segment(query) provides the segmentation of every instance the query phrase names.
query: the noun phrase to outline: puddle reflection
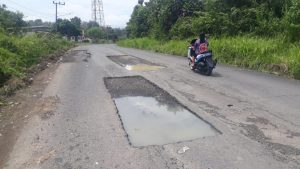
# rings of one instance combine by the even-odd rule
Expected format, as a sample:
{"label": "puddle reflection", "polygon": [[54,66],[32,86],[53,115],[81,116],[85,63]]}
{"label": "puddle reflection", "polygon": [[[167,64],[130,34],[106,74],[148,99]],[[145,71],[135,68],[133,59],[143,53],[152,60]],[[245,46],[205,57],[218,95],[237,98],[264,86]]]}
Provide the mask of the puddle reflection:
{"label": "puddle reflection", "polygon": [[122,120],[125,129],[129,135],[129,139],[133,146],[162,145],[175,142],[191,140],[203,137],[217,135],[218,133],[213,127],[190,112],[178,104],[176,105],[169,105],[165,103],[160,102],[153,97],[143,97],[140,96],[136,97],[128,97],[116,98],[115,102]]}
{"label": "puddle reflection", "polygon": [[148,65],[142,64],[139,64],[135,65],[127,65],[124,67],[128,70],[133,71],[151,71],[158,70],[163,68],[165,67],[160,66]]}

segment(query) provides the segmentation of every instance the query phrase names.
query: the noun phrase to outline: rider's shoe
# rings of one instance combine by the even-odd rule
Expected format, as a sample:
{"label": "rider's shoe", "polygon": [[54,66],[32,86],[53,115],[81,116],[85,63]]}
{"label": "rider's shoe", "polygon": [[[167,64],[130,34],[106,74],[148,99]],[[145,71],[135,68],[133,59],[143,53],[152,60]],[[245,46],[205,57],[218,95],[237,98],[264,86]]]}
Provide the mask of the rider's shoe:
{"label": "rider's shoe", "polygon": [[195,69],[196,66],[195,63],[192,63],[192,67]]}

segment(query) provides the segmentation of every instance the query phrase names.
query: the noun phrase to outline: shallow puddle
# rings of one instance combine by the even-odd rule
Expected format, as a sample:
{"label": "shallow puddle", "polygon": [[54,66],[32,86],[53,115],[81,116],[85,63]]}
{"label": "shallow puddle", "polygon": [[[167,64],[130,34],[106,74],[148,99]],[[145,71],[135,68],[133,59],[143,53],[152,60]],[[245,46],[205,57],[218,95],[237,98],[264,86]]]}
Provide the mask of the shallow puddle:
{"label": "shallow puddle", "polygon": [[140,64],[136,65],[127,65],[124,67],[128,70],[133,71],[149,71],[158,70],[163,68],[165,68],[161,66],[147,65],[143,64]]}
{"label": "shallow puddle", "polygon": [[168,103],[159,102],[156,98],[152,97],[131,96],[129,97],[123,97],[114,99],[123,123],[125,129],[128,134],[129,140],[133,146],[137,147],[151,145],[161,145],[178,142],[192,140],[204,137],[217,135],[218,131],[209,124],[199,118],[189,111],[184,108],[179,104],[175,105],[168,105]]}

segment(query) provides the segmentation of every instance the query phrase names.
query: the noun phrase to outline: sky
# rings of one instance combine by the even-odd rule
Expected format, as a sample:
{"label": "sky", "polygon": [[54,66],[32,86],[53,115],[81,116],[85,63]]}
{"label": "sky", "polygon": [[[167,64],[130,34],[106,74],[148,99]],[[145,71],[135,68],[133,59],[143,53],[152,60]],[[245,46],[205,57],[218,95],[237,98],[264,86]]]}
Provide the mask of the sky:
{"label": "sky", "polygon": [[[48,21],[55,22],[55,5],[53,4],[53,0],[0,0],[0,4],[6,4],[9,10],[22,12],[24,15],[24,20],[30,20],[41,19],[44,21]],[[129,20],[134,7],[134,6],[138,4],[138,0],[102,0],[103,2],[104,10],[105,24],[114,28],[125,28],[126,24]],[[58,14],[59,18],[68,19],[72,18],[76,16],[80,18],[84,21],[91,21],[91,4],[92,0],[60,0],[61,2],[65,2],[65,6],[58,6]],[[59,0],[55,1],[59,3]]]}

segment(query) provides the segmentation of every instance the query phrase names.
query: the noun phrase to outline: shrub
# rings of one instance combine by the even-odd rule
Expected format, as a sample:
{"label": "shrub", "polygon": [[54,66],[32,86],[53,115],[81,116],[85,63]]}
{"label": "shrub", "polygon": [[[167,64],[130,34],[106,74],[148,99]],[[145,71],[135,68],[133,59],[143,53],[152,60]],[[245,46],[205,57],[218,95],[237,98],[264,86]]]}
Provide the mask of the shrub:
{"label": "shrub", "polygon": [[20,59],[21,58],[17,55],[3,48],[0,48],[0,73],[1,79],[4,78],[4,79],[10,76],[16,76],[20,77],[23,76],[22,71],[22,66],[24,65]]}
{"label": "shrub", "polygon": [[25,75],[26,69],[36,63],[42,57],[61,49],[63,49],[71,45],[71,43],[61,39],[57,36],[52,34],[48,34],[42,33],[27,35],[22,37],[18,36],[8,36],[0,32],[0,76],[1,80],[0,81],[0,85],[2,84],[11,77],[24,77]]}

